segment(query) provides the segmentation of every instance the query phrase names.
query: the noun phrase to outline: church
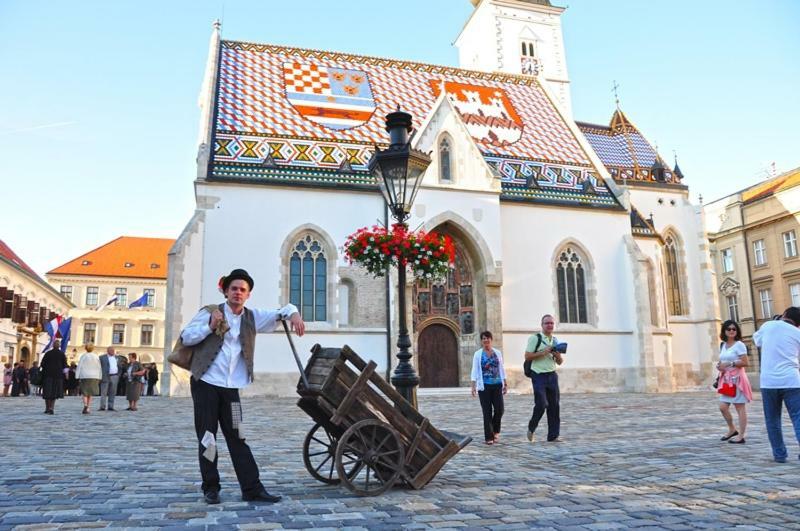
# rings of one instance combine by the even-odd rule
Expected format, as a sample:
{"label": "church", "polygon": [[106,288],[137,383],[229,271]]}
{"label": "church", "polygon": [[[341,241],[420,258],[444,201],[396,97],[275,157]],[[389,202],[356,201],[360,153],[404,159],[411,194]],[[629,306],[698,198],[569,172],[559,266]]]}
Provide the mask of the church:
{"label": "church", "polygon": [[[277,308],[290,301],[302,310],[308,334],[294,341],[302,358],[315,343],[334,347],[346,344],[388,376],[395,363],[398,318],[396,274],[376,279],[344,259],[342,247],[348,235],[365,226],[392,223],[368,163],[375,149],[388,146],[384,117],[399,107],[413,116],[412,146],[432,156],[407,224],[451,236],[456,248],[455,266],[446,279],[433,282],[410,278],[405,286],[414,364],[422,387],[468,387],[472,356],[481,331],[490,330],[504,356],[510,387],[531,392],[521,369],[527,338],[537,331],[544,313],[557,317],[556,337],[570,344],[565,363],[559,370],[562,392],[667,392],[698,387],[709,379],[718,342],[719,311],[701,208],[689,202],[688,188],[677,164],[671,169],[618,105],[607,124],[586,123],[573,119],[559,8],[546,0],[473,0],[474,10],[458,37],[459,67],[221,39],[215,23],[200,100],[201,116],[195,186],[196,210],[169,253],[166,346],[173,345],[181,329],[203,305],[223,300],[217,286],[220,276],[237,267],[246,268],[256,281],[248,306]],[[252,393],[293,396],[299,373],[286,338],[280,331],[258,337]],[[162,376],[171,394],[188,394],[186,371],[169,366]]]}

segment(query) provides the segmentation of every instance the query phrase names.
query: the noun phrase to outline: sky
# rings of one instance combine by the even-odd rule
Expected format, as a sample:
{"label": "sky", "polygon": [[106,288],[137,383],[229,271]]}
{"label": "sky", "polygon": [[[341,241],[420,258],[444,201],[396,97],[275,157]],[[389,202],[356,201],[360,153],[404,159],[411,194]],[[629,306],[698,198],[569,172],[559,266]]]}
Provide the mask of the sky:
{"label": "sky", "polygon": [[[457,51],[452,45],[473,8],[468,0],[343,1],[209,0],[100,0],[88,1],[0,0],[0,237],[40,275],[121,235],[176,238],[193,214],[199,110],[197,104],[214,19],[222,19],[222,38],[322,49],[457,66]],[[574,118],[584,121],[607,124],[614,109],[613,82],[618,82],[621,108],[669,162],[676,152],[694,203],[701,194],[707,202],[761,181],[773,166],[778,173],[800,166],[800,31],[800,0],[573,0],[553,3],[567,8],[562,18]]]}

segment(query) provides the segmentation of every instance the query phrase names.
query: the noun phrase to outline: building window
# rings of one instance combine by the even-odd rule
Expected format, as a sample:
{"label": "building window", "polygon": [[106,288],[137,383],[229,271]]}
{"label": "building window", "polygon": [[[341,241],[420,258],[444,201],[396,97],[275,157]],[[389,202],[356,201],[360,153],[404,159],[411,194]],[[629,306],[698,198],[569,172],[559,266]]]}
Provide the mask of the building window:
{"label": "building window", "polygon": [[154,307],[155,305],[155,289],[151,288],[146,288],[145,290],[144,288],[144,293],[147,297],[145,304],[146,307]]}
{"label": "building window", "polygon": [[679,265],[678,246],[674,236],[668,235],[665,239],[664,255],[667,291],[668,308],[671,315],[684,315],[684,308],[682,292],[682,282],[681,269]]}
{"label": "building window", "polygon": [[124,343],[125,328],[125,324],[113,324],[112,343],[115,345],[120,345]]}
{"label": "building window", "polygon": [[521,64],[521,73],[525,75],[537,75],[539,69],[535,51],[535,46],[533,41],[523,40],[521,42],[521,52],[520,56]]}
{"label": "building window", "polygon": [[734,268],[732,248],[727,248],[722,250],[721,254],[722,264],[722,269],[724,273],[728,273],[733,272]]}
{"label": "building window", "polygon": [[91,286],[87,287],[86,296],[86,306],[95,306],[98,304],[98,300],[99,288]]}
{"label": "building window", "polygon": [[115,295],[117,299],[114,305],[117,307],[127,307],[127,288],[115,288]]}
{"label": "building window", "polygon": [[71,286],[61,285],[60,288],[60,292],[63,297],[70,301],[72,301],[73,291],[73,287]]}
{"label": "building window", "polygon": [[92,344],[96,343],[96,337],[97,323],[84,323],[83,340],[84,345],[91,343]]}
{"label": "building window", "polygon": [[797,252],[797,248],[795,231],[793,230],[783,233],[784,251],[785,257],[788,258],[796,257],[798,253]]}
{"label": "building window", "polygon": [[770,289],[760,289],[759,292],[760,304],[761,302],[762,317],[765,319],[770,319],[772,315],[772,310],[771,306],[772,302]]}
{"label": "building window", "polygon": [[794,283],[789,285],[790,290],[791,300],[792,301],[791,305],[796,307],[800,307],[800,283]]}
{"label": "building window", "polygon": [[447,183],[452,182],[451,165],[451,144],[449,139],[445,136],[441,140],[439,144],[439,177],[441,182],[445,182]]}
{"label": "building window", "polygon": [[738,301],[736,295],[731,295],[726,297],[727,301],[728,308],[729,314],[729,319],[737,322],[739,321],[738,306]]}
{"label": "building window", "polygon": [[571,247],[567,247],[559,256],[555,265],[558,295],[559,320],[563,323],[588,323],[586,288],[586,272],[582,259]]}
{"label": "building window", "polygon": [[150,324],[143,324],[141,328],[140,344],[143,346],[148,346],[153,344],[153,332],[154,326]]}
{"label": "building window", "polygon": [[305,321],[327,321],[327,261],[325,255],[325,251],[317,239],[313,238],[310,234],[306,234],[294,245],[290,259],[290,302],[298,307]]}
{"label": "building window", "polygon": [[760,239],[753,242],[754,256],[754,261],[756,266],[764,266],[767,262],[765,246],[765,243],[763,239]]}

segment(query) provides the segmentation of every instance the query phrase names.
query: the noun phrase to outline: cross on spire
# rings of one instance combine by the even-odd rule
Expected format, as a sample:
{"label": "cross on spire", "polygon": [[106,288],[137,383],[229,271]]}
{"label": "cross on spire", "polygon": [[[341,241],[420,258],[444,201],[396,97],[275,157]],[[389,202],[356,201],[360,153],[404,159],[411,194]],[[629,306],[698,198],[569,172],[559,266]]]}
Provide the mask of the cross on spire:
{"label": "cross on spire", "polygon": [[613,82],[612,91],[614,94],[615,98],[615,102],[617,110],[621,109],[620,108],[620,103],[618,93],[619,84],[618,84],[615,79]]}

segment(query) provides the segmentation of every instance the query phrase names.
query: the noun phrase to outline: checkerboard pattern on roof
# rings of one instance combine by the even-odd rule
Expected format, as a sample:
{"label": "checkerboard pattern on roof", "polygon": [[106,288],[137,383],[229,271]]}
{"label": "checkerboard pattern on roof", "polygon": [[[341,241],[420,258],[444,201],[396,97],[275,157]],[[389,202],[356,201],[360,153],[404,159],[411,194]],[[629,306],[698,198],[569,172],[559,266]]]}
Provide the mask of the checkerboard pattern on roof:
{"label": "checkerboard pattern on roof", "polygon": [[637,130],[626,133],[614,133],[581,126],[583,133],[604,164],[608,166],[621,166],[632,167],[634,163],[630,148],[632,144],[638,166],[649,167],[655,162],[655,151]]}
{"label": "checkerboard pattern on roof", "polygon": [[[505,91],[524,123],[524,133],[519,141],[502,147],[481,143],[477,144],[484,154],[583,165],[590,165],[588,158],[569,129],[535,81],[514,82],[493,80],[481,73],[473,73],[428,65],[415,65],[372,58],[230,42],[223,42],[219,72],[219,87],[217,105],[217,131],[235,136],[246,135],[288,137],[368,144],[386,143],[383,117],[399,105],[414,116],[417,127],[431,111],[435,100],[430,81],[444,79],[464,83],[496,87]],[[377,110],[369,121],[352,129],[332,130],[301,117],[285,97],[284,66],[286,62],[320,65],[358,70],[368,75]]]}

